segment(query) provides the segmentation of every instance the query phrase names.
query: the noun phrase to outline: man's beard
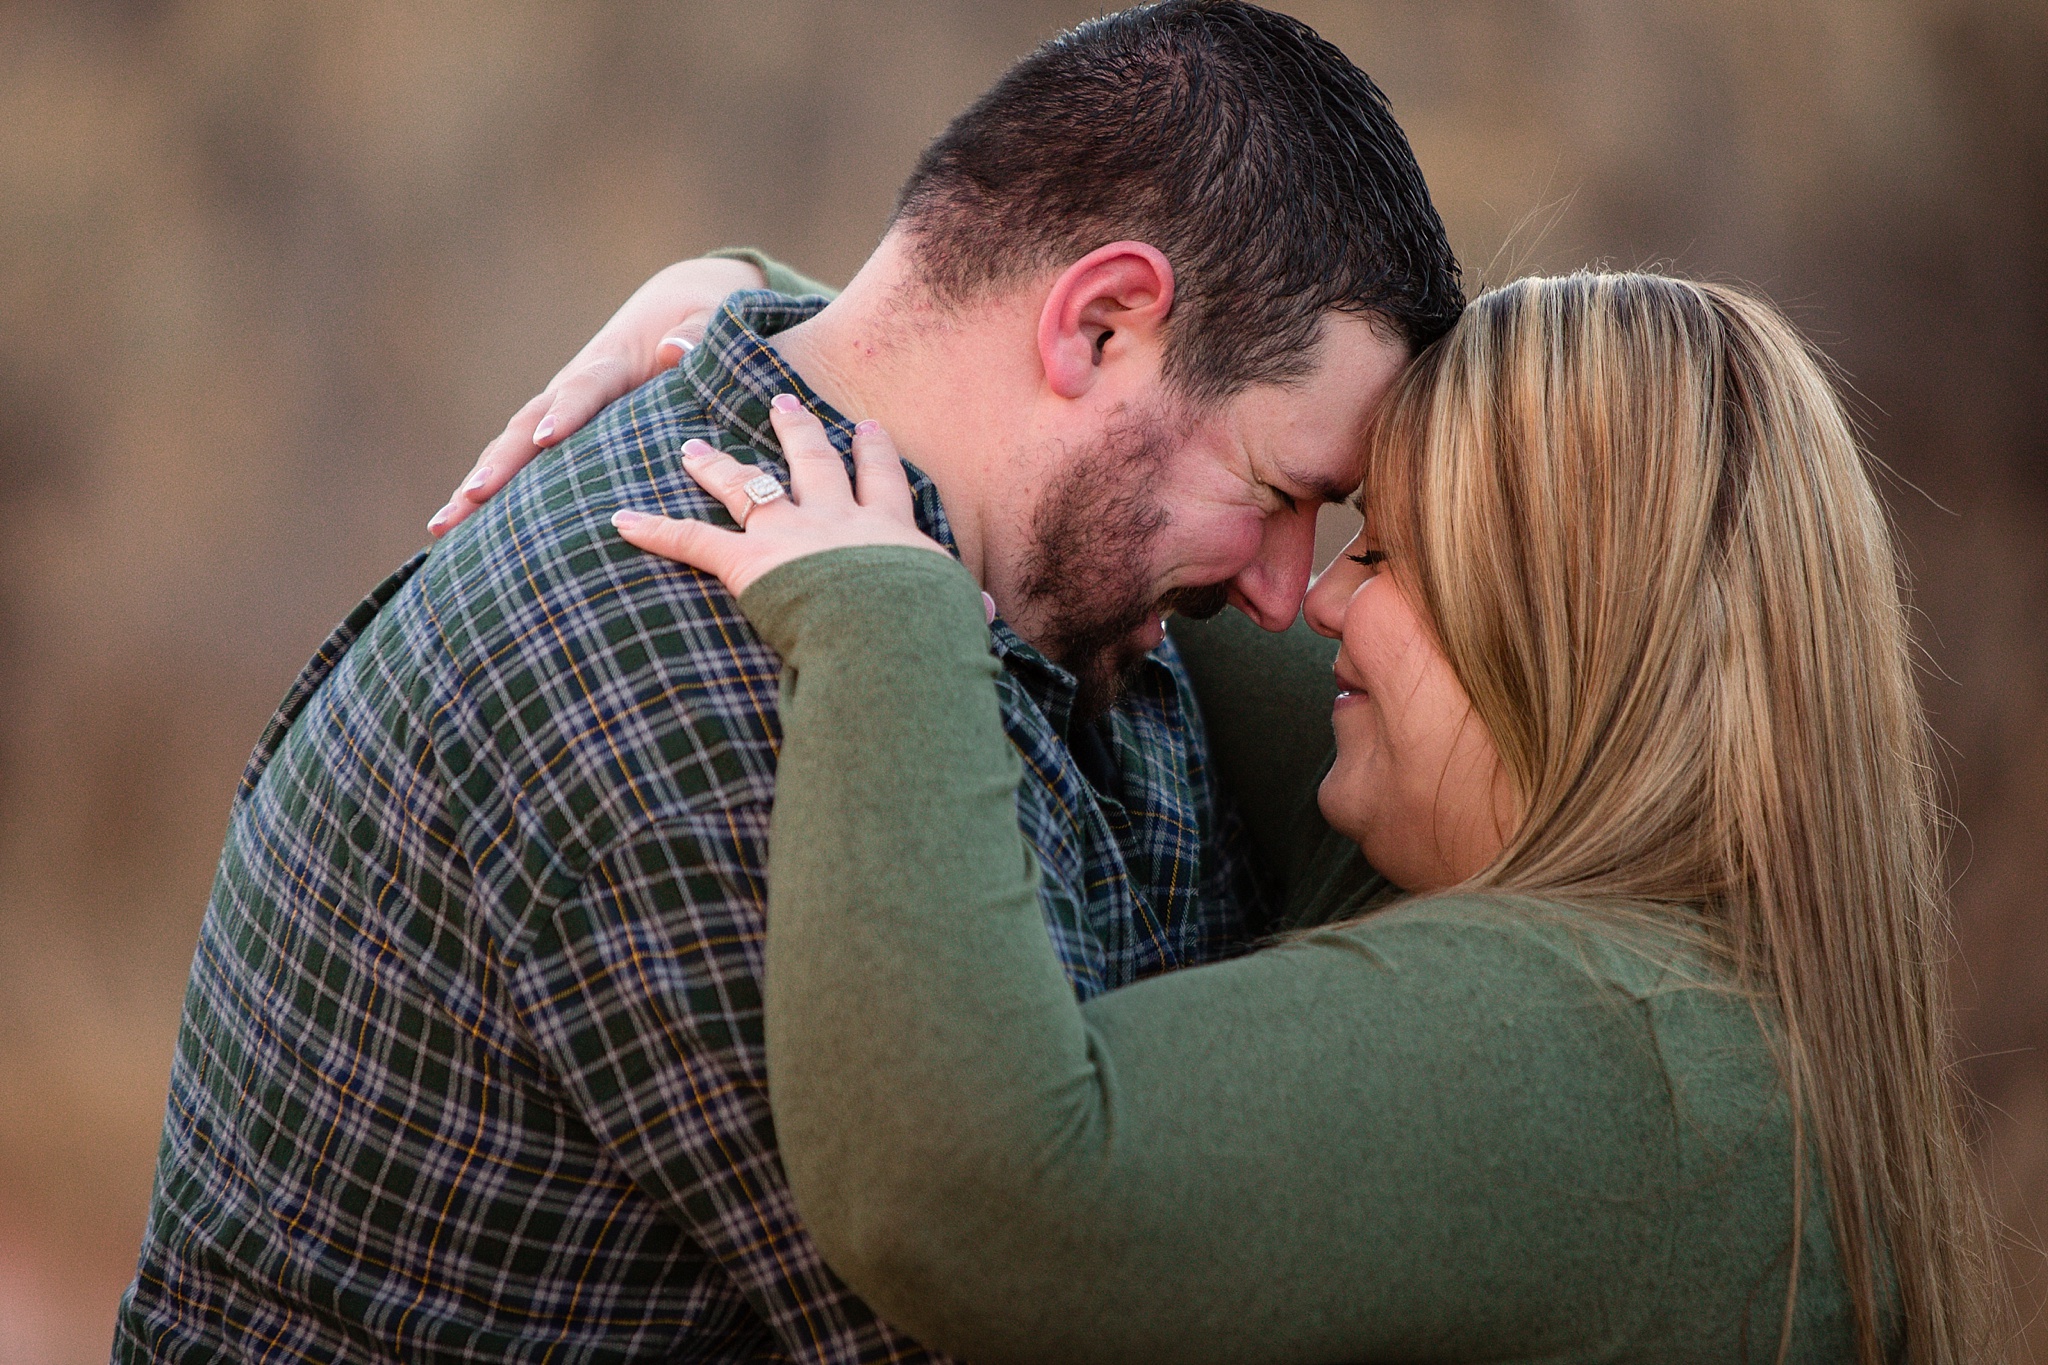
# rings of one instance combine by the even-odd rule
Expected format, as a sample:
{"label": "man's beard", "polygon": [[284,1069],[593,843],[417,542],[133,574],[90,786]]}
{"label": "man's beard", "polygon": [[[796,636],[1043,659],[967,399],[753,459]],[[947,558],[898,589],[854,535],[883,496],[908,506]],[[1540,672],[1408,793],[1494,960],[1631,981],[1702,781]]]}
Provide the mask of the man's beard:
{"label": "man's beard", "polygon": [[1171,516],[1152,490],[1182,432],[1156,412],[1109,431],[1068,463],[1033,511],[1031,545],[1024,562],[1020,590],[1043,624],[1037,642],[1046,655],[1077,678],[1075,717],[1087,721],[1109,710],[1133,677],[1145,653],[1131,637],[1148,622],[1171,611],[1202,620],[1214,615],[1228,603],[1228,583],[1172,590],[1160,598],[1152,594],[1149,551]]}

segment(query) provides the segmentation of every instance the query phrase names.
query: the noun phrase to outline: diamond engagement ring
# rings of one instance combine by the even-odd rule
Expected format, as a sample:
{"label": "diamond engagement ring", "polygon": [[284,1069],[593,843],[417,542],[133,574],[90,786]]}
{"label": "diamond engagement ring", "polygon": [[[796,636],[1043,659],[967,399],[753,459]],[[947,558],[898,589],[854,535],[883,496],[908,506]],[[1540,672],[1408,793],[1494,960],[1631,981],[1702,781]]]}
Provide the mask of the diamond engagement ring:
{"label": "diamond engagement ring", "polygon": [[743,484],[741,490],[749,501],[737,520],[743,530],[754,510],[787,496],[785,488],[773,474],[764,472],[753,476]]}

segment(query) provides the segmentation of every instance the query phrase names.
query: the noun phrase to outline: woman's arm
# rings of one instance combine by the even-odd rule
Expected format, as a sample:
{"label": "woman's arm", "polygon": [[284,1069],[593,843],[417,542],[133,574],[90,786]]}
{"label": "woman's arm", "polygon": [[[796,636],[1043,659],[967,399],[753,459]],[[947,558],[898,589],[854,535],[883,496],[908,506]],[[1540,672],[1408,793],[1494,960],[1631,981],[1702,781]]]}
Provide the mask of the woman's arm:
{"label": "woman's arm", "polygon": [[[1785,1244],[1791,1183],[1772,1063],[1745,1000],[1701,991],[1672,997],[1644,959],[1519,906],[1444,897],[1216,966],[1171,973],[1077,1006],[1049,943],[1015,806],[1020,763],[1002,730],[978,589],[962,568],[916,531],[900,461],[869,423],[855,433],[856,496],[817,420],[793,405],[770,414],[791,464],[791,495],[756,506],[742,532],[648,516],[618,519],[627,539],[716,574],[786,660],[764,988],[771,1103],[790,1187],[828,1260],[884,1313],[922,1339],[980,1361],[1279,1361],[1726,1356],[1774,1298],[1768,1282]],[[746,511],[748,468],[707,449],[685,450],[689,470],[737,513]],[[1649,1021],[1690,1010],[1690,1022],[1666,1032]]]}
{"label": "woman's arm", "polygon": [[789,664],[773,832],[765,1005],[773,1106],[782,1156],[804,1216],[830,1263],[887,1316],[931,1344],[979,1361],[1332,1361],[1420,1351],[1446,1357],[1541,1356],[1632,1325],[1654,1300],[1625,1251],[1656,1242],[1656,1188],[1672,1156],[1667,1094],[1636,1010],[1601,993],[1577,962],[1483,916],[1469,927],[1404,916],[1148,982],[1077,1007],[1048,942],[1014,805],[1019,762],[1002,734],[977,587],[955,562],[915,551],[856,549],[794,561],[757,578],[740,603]]}
{"label": "woman's arm", "polygon": [[664,268],[641,286],[536,396],[521,407],[483,451],[445,505],[428,522],[430,534],[443,536],[498,492],[544,449],[566,440],[607,405],[676,363],[684,351],[701,339],[718,305],[733,292],[760,287],[791,295],[836,296],[837,291],[797,272],[752,248],[726,248]]}

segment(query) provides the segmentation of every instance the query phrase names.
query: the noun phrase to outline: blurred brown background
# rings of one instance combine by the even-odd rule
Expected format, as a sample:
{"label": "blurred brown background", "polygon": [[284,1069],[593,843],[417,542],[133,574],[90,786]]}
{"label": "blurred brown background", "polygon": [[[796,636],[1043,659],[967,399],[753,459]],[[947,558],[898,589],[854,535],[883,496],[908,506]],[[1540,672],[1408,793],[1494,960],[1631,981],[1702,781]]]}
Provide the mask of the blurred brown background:
{"label": "blurred brown background", "polygon": [[[1012,58],[1094,7],[1062,0],[625,0],[569,6],[477,0],[268,5],[246,0],[0,1],[0,1095],[0,1365],[101,1360],[141,1227],[184,975],[236,775],[271,706],[330,625],[424,537],[423,523],[484,441],[643,277],[665,261],[724,242],[755,242],[839,281],[862,260],[917,149]],[[1916,571],[1926,693],[1948,747],[1968,1074],[1990,1103],[1986,1166],[2021,1237],[2048,1224],[2048,696],[2048,7],[2042,0],[1327,0],[1289,5],[1375,74],[1407,126],[1473,283],[1598,261],[1747,281],[1775,298],[1843,367]],[[2045,1289],[2037,1252],[2014,1254],[2030,1306]]]}

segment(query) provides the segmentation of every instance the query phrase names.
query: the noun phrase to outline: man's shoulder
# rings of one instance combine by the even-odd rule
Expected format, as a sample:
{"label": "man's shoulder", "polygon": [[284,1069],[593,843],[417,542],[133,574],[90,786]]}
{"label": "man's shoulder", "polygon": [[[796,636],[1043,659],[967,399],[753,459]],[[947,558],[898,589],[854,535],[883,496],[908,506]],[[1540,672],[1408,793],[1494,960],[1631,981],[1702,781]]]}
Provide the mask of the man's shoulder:
{"label": "man's shoulder", "polygon": [[426,742],[478,780],[476,765],[546,805],[579,804],[575,791],[635,787],[642,820],[665,812],[769,799],[780,662],[751,629],[732,598],[713,578],[627,546],[608,522],[622,505],[679,516],[713,517],[717,506],[682,470],[676,455],[683,439],[715,433],[715,425],[671,373],[619,401],[570,442],[538,460],[438,546],[357,643],[355,678],[411,694],[407,709],[433,732]]}
{"label": "man's shoulder", "polygon": [[[432,614],[443,647],[459,666],[488,682],[493,660],[553,658],[567,666],[589,651],[652,649],[656,656],[682,661],[696,656],[690,644],[713,644],[707,663],[718,664],[741,640],[728,629],[735,621],[751,641],[732,599],[713,579],[628,546],[610,525],[611,513],[625,506],[680,517],[717,518],[722,510],[680,467],[679,447],[692,436],[732,445],[673,370],[608,407],[580,434],[540,458],[436,549],[419,576],[420,607]],[[713,628],[713,639],[691,639],[692,622]]]}

